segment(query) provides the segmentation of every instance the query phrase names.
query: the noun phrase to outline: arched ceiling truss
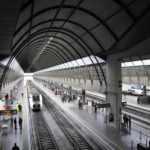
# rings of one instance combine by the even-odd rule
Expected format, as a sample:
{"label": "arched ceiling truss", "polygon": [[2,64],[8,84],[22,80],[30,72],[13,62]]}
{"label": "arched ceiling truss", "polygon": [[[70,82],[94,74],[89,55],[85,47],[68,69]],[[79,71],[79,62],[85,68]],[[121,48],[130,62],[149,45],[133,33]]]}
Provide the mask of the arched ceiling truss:
{"label": "arched ceiling truss", "polygon": [[[109,54],[116,53],[127,50],[127,48],[133,47],[137,42],[142,41],[150,36],[150,21],[146,18],[150,18],[150,1],[148,0],[86,0],[26,0],[19,15],[13,40],[12,48],[11,50],[13,55],[18,61],[22,67],[25,72],[34,72],[45,68],[50,67],[81,58],[88,56],[91,60],[92,63],[94,61],[89,57],[93,55],[97,61],[97,58],[94,56],[98,56],[105,59]],[[103,79],[106,81],[101,65],[99,63],[99,66],[103,75]],[[100,84],[102,80],[99,76]],[[97,70],[96,65],[94,70]],[[140,36],[136,37],[138,33]],[[141,30],[138,28],[141,27]]]}
{"label": "arched ceiling truss", "polygon": [[[60,43],[64,47],[61,51],[64,51],[64,56],[60,63],[62,62],[80,58],[87,56],[100,54],[107,53],[126,34],[130,31],[131,27],[149,10],[149,2],[143,2],[141,7],[140,1],[136,0],[130,0],[127,2],[119,0],[111,0],[107,1],[95,0],[91,3],[91,0],[77,0],[73,1],[63,0],[53,0],[49,2],[45,0],[45,4],[42,4],[40,0],[32,0],[25,5],[22,10],[19,18],[16,30],[14,36],[12,52],[17,52],[18,48],[23,54],[28,53],[25,55],[18,55],[18,59],[25,62],[22,62],[23,68],[26,68],[25,71],[36,71],[42,68],[35,68],[33,64],[27,67],[25,63],[30,62],[30,57],[33,55],[37,54],[37,43],[39,52],[48,41],[48,37],[54,39],[48,44],[50,45],[53,41],[53,46],[59,51],[57,43]],[[122,26],[122,31],[118,26],[118,31],[115,25],[117,24],[119,25],[118,21],[124,21],[125,25],[126,26]],[[51,45],[49,46],[43,51],[49,51],[53,53]],[[67,55],[66,48],[70,53],[74,54],[74,58],[71,56]],[[38,38],[44,38],[41,42],[41,48],[38,42]],[[142,8],[138,13],[134,11],[140,7]],[[55,63],[49,64],[49,67],[55,65]],[[22,59],[29,55],[29,59]],[[59,53],[54,56],[59,58]],[[133,12],[130,7],[135,9]],[[22,47],[22,43],[27,43],[25,44]],[[36,60],[40,61],[40,57]],[[29,52],[28,47],[31,47]],[[33,41],[34,45],[31,45]],[[45,68],[47,65],[45,62]],[[23,18],[21,17],[26,16]],[[67,58],[70,57],[70,59]]]}

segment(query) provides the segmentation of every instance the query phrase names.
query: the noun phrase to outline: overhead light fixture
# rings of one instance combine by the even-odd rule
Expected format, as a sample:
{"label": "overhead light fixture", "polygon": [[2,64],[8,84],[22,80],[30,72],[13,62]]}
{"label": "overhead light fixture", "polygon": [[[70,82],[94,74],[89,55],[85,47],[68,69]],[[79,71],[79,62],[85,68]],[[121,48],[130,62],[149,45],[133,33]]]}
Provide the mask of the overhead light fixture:
{"label": "overhead light fixture", "polygon": [[49,41],[52,41],[53,39],[53,37],[51,37],[50,36]]}

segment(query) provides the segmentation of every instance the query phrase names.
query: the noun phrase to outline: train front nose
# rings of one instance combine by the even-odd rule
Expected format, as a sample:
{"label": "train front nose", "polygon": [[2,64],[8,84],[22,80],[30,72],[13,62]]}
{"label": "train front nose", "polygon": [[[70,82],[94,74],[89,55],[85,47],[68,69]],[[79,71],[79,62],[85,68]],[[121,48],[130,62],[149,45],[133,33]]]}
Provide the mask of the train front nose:
{"label": "train front nose", "polygon": [[40,109],[40,104],[34,104],[33,107],[35,109]]}

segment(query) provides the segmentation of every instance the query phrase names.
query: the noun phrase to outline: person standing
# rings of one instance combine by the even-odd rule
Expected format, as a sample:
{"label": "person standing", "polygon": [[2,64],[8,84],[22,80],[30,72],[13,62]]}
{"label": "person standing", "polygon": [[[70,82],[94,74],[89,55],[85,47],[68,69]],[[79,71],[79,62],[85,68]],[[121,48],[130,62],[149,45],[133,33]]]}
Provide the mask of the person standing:
{"label": "person standing", "polygon": [[12,148],[12,150],[20,150],[20,149],[16,144],[15,142],[14,145]]}
{"label": "person standing", "polygon": [[130,129],[131,127],[131,117],[130,115],[128,119],[129,127]]}
{"label": "person standing", "polygon": [[128,119],[126,113],[123,117],[125,127],[126,126],[128,126]]}
{"label": "person standing", "polygon": [[15,129],[17,129],[17,121],[16,116],[14,120]]}
{"label": "person standing", "polygon": [[129,119],[126,115],[126,125],[128,128]]}
{"label": "person standing", "polygon": [[21,117],[19,117],[19,124],[21,130],[22,128],[22,123],[23,121]]}

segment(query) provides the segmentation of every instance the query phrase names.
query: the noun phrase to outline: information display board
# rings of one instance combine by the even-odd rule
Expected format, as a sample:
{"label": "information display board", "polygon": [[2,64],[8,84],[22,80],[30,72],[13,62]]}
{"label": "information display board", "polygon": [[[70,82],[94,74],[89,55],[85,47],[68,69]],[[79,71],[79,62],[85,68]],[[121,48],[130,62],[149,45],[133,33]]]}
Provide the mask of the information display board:
{"label": "information display board", "polygon": [[110,103],[106,103],[104,104],[99,104],[99,107],[102,108],[109,108],[110,107]]}
{"label": "information display board", "polygon": [[16,115],[17,114],[17,110],[15,109],[11,110],[0,110],[0,115]]}

